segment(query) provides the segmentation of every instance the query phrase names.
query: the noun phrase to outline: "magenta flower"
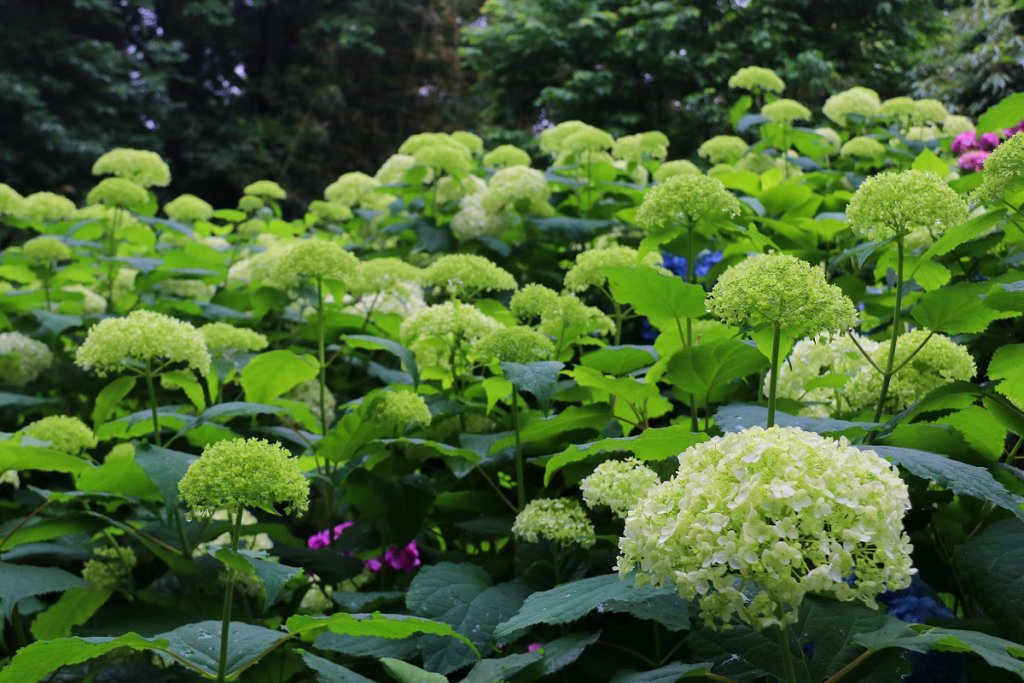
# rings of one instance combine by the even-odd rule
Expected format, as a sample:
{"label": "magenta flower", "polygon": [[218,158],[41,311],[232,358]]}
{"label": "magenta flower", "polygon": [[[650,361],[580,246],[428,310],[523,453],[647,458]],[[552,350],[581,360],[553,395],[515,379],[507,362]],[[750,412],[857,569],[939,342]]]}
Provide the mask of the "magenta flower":
{"label": "magenta flower", "polygon": [[533,652],[538,650],[542,647],[540,643],[536,642],[535,642],[528,645],[528,652]]}
{"label": "magenta flower", "polygon": [[1006,138],[1012,137],[1014,135],[1020,132],[1024,131],[1024,121],[1022,121],[1015,126],[1011,128],[1003,129],[1003,133]]}
{"label": "magenta flower", "polygon": [[979,171],[983,169],[986,158],[990,155],[990,151],[974,150],[962,154],[958,159],[958,165],[963,170]]}
{"label": "magenta flower", "polygon": [[383,556],[370,559],[366,563],[367,569],[374,573],[380,572],[385,565],[397,571],[411,572],[415,568],[421,565],[418,549],[416,542],[412,541],[406,547],[399,549],[393,546],[388,548]]}
{"label": "magenta flower", "polygon": [[978,140],[978,145],[981,150],[990,151],[996,148],[1000,144],[1001,140],[995,133],[990,132],[988,133],[983,133]]}
{"label": "magenta flower", "polygon": [[[308,538],[307,542],[307,546],[311,549],[317,550],[326,547],[330,545],[332,541],[331,534],[331,530],[327,529],[316,533]],[[333,532],[333,540],[337,540],[345,529],[353,525],[353,522],[345,522],[334,527]]]}
{"label": "magenta flower", "polygon": [[956,136],[951,143],[950,148],[953,153],[958,154],[976,149],[978,144],[977,136],[975,131],[966,131]]}

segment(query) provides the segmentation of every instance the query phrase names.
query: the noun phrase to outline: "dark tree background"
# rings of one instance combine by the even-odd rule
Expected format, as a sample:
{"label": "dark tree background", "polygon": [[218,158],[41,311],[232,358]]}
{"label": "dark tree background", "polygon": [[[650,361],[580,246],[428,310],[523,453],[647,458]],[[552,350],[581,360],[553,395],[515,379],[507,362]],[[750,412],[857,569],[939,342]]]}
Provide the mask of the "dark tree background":
{"label": "dark tree background", "polygon": [[154,149],[169,159],[175,179],[167,195],[193,191],[223,206],[233,203],[243,185],[260,177],[280,181],[299,205],[319,196],[322,188],[345,170],[373,171],[411,132],[468,128],[497,139],[528,143],[534,126],[578,117],[618,133],[657,128],[671,135],[674,156],[684,156],[723,125],[731,95],[725,81],[738,68],[752,63],[775,68],[791,84],[787,95],[818,104],[830,91],[860,82],[884,94],[937,94],[971,114],[973,102],[993,100],[1021,86],[1020,0],[939,1],[903,0],[491,0],[271,0],[0,0],[0,179],[25,192],[47,189],[81,197],[93,183],[88,167],[99,154],[116,145]]}

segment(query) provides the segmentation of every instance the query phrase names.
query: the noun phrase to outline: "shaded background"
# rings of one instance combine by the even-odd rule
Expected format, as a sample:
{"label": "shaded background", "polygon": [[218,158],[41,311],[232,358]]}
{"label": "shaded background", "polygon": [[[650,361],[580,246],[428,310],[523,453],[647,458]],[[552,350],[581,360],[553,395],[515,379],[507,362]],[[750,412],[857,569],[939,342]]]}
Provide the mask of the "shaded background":
{"label": "shaded background", "polygon": [[883,97],[905,94],[940,97],[955,111],[975,115],[1007,94],[1024,89],[1024,0],[955,1],[871,0],[399,0],[0,0],[0,180],[25,193],[48,189],[79,198],[94,184],[88,170],[96,156],[116,145],[158,150],[170,163],[175,178],[167,196],[193,191],[217,205],[233,205],[243,185],[259,177],[278,180],[298,207],[317,197],[342,171],[374,171],[409,134],[425,130],[474,130],[490,140],[529,145],[535,130],[552,122],[579,118],[617,134],[660,128],[671,136],[671,157],[687,157],[706,136],[725,129],[731,96],[725,82],[737,68],[751,64],[774,67],[788,83],[787,96],[817,105],[832,91],[858,83],[877,89]]}

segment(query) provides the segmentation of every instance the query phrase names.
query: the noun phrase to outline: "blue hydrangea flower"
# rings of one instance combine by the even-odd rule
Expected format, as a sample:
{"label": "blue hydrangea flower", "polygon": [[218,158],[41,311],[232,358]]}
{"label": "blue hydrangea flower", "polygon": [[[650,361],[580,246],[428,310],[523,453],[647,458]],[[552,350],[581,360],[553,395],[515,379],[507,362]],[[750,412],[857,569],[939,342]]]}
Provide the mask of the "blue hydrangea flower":
{"label": "blue hydrangea flower", "polygon": [[[911,586],[903,590],[886,592],[878,597],[879,602],[886,604],[890,614],[905,622],[924,623],[928,617],[952,618],[954,614],[942,602],[935,590],[915,575],[912,580]],[[908,683],[967,683],[966,672],[966,660],[963,654],[944,652],[930,652],[925,654],[910,652],[907,659],[911,664],[912,673],[903,679]]]}
{"label": "blue hydrangea flower", "polygon": [[[695,275],[699,278],[705,278],[713,266],[722,261],[723,252],[706,250],[697,255],[695,267]],[[662,267],[680,277],[685,279],[687,271],[687,261],[686,257],[667,252],[662,252]],[[658,335],[657,331],[651,326],[648,320],[644,319],[642,323],[641,337],[646,343],[653,344]]]}

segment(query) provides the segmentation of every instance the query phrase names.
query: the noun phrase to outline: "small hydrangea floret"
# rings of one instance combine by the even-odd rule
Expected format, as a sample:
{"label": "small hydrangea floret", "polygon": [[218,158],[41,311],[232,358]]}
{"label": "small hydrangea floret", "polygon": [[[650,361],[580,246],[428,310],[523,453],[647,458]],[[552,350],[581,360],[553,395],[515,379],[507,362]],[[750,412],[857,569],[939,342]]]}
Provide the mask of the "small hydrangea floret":
{"label": "small hydrangea floret", "polygon": [[535,543],[545,540],[563,547],[578,543],[585,548],[591,547],[595,542],[595,531],[584,510],[576,500],[565,498],[556,499],[538,499],[530,502],[518,514],[511,529],[515,536],[528,542]]}

